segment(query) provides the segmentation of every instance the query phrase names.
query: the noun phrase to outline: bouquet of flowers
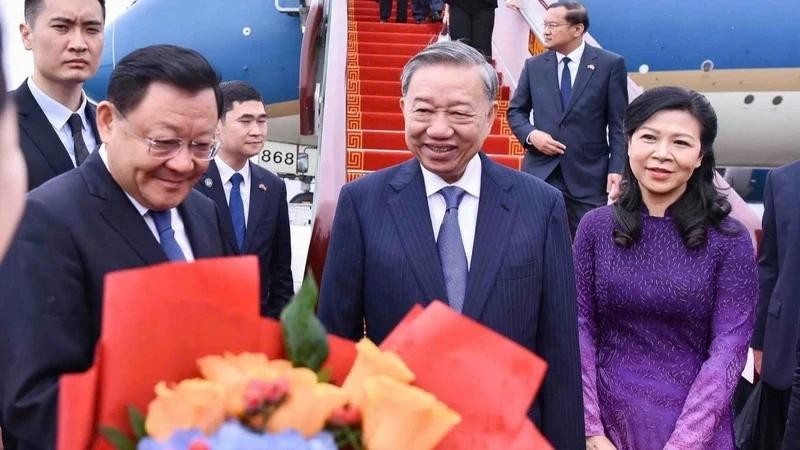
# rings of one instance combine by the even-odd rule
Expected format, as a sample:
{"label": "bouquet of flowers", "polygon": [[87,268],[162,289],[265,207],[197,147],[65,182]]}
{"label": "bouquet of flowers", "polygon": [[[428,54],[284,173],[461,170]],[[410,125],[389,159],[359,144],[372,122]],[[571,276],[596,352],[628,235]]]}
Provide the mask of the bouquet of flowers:
{"label": "bouquet of flowers", "polygon": [[545,364],[532,353],[437,302],[413,309],[379,347],[365,339],[356,344],[327,334],[314,315],[316,288],[310,275],[278,321],[258,317],[259,294],[257,261],[253,256],[163,265],[109,274],[104,295],[103,328],[92,369],[84,373],[63,376],[60,384],[58,449],[137,448],[144,450],[167,449],[371,449],[551,449],[525,415],[544,376]]}

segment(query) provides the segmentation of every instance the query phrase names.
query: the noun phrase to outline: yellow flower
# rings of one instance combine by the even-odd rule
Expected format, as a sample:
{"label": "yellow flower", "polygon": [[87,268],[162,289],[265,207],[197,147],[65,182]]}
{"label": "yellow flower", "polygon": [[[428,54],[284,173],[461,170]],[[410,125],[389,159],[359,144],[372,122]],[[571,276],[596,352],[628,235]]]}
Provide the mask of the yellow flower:
{"label": "yellow flower", "polygon": [[315,435],[322,430],[328,418],[334,410],[343,406],[347,403],[347,396],[341,389],[334,385],[317,382],[317,376],[313,371],[303,368],[296,368],[282,374],[289,379],[289,391],[287,399],[272,415],[267,424],[267,429],[271,432],[279,432],[289,429],[293,429],[308,437]]}
{"label": "yellow flower", "polygon": [[247,384],[252,380],[256,379],[266,381],[271,381],[278,377],[284,372],[291,369],[291,363],[284,360],[277,360],[269,361],[265,354],[257,353],[245,353],[238,354],[226,353],[223,356],[208,356],[198,359],[198,365],[201,373],[206,379],[220,383],[225,388],[226,410],[229,416],[239,416],[245,411],[244,394]]}
{"label": "yellow flower", "polygon": [[342,387],[354,405],[361,406],[363,401],[365,380],[372,376],[381,375],[387,376],[405,384],[411,383],[414,379],[414,375],[398,355],[392,352],[382,351],[368,339],[363,338],[356,345],[357,355],[353,365]]}
{"label": "yellow flower", "polygon": [[431,394],[416,387],[404,384],[386,376],[375,376],[365,380],[364,403],[362,407],[363,423],[363,438],[366,448],[373,450],[385,450],[404,449],[425,450],[434,448],[446,435],[454,427],[461,421],[460,416]]}
{"label": "yellow flower", "polygon": [[179,382],[174,388],[169,388],[166,383],[160,382],[155,389],[157,397],[149,404],[145,426],[147,433],[156,439],[162,440],[167,439],[178,429],[193,428],[198,428],[207,434],[213,433],[225,419],[225,389],[217,383],[200,379],[190,379]]}

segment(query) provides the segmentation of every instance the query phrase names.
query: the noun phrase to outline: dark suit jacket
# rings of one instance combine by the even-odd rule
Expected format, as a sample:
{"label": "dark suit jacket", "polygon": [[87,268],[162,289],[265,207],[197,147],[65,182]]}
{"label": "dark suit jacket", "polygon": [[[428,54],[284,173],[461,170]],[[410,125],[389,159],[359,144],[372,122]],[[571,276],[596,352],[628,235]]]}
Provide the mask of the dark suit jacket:
{"label": "dark suit jacket", "polygon": [[783,449],[787,450],[800,448],[800,340],[798,340],[796,347],[796,357],[792,362],[794,367],[793,374],[793,383],[791,389],[791,393],[783,443]]}
{"label": "dark suit jacket", "polygon": [[[250,162],[251,176],[250,199],[243,254],[250,254],[259,256],[261,276],[261,315],[278,318],[281,311],[291,298],[294,292],[291,264],[291,245],[286,186],[283,180],[267,170]],[[227,201],[217,165],[211,160],[209,168],[195,188],[215,201],[222,217],[222,222],[230,247],[238,251]]]}
{"label": "dark suit jacket", "polygon": [[[28,87],[26,79],[13,94],[16,102],[20,135],[20,144],[27,166],[29,190],[33,189],[52,178],[70,170],[75,167],[61,141]],[[100,142],[95,116],[95,107],[91,103],[87,103],[85,114],[97,141]]]}
{"label": "dark suit jacket", "polygon": [[797,203],[800,193],[800,161],[775,169],[768,175],[764,190],[764,212],[762,220],[763,237],[761,241],[758,265],[759,273],[759,299],[752,343],[754,349],[763,349],[762,380],[775,389],[790,389],[792,381],[792,375],[795,368],[795,346],[798,336],[798,320],[800,316],[800,250],[800,208]]}
{"label": "dark suit jacket", "polygon": [[[532,176],[497,165],[481,153],[482,171],[480,198],[469,279],[462,313],[541,355],[548,363],[548,374],[530,414],[556,449],[585,449],[581,374],[577,335],[576,299],[569,233],[563,199],[558,191]],[[422,173],[418,162],[414,160],[368,175],[344,186],[339,197],[321,286],[319,316],[330,332],[354,340],[363,336],[365,320],[367,337],[380,343],[416,302],[425,305],[436,299],[446,299],[446,287],[432,228]]]}
{"label": "dark suit jacket", "polygon": [[[143,219],[108,172],[96,151],[77,169],[54,179],[29,193],[25,213],[15,240],[0,270],[0,329],[3,333],[0,343],[0,385],[4,388],[2,410],[4,429],[18,440],[20,449],[53,449],[54,445],[58,376],[64,373],[84,371],[91,366],[96,343],[101,329],[103,282],[105,275],[110,272],[164,262],[168,259]],[[184,222],[195,258],[223,256],[225,248],[215,204],[193,190],[178,209]]]}
{"label": "dark suit jacket", "polygon": [[[621,173],[626,159],[627,146],[622,126],[624,112],[628,104],[627,85],[627,74],[623,57],[587,44],[581,59],[569,102],[566,108],[562,107],[558,79],[558,60],[555,51],[549,51],[527,60],[522,70],[518,85],[508,107],[508,121],[513,132],[528,150],[523,161],[523,170],[544,180],[559,164],[569,193],[576,198],[587,198],[606,194],[607,173]],[[567,147],[563,156],[548,156],[526,142],[527,136],[535,129],[548,133]],[[532,109],[534,125],[528,120]]]}

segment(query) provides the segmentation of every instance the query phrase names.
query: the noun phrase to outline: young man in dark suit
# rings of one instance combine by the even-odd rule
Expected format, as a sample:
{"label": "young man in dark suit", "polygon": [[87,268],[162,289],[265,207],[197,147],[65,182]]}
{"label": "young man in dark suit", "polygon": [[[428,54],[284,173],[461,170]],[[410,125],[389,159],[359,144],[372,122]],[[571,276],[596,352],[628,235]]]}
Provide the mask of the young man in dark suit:
{"label": "young man in dark suit", "polygon": [[362,177],[342,188],[336,209],[321,286],[318,316],[330,332],[355,341],[365,335],[379,344],[417,302],[426,305],[436,299],[447,301],[451,307],[545,358],[549,370],[537,400],[528,413],[555,448],[570,450],[585,449],[581,372],[578,344],[576,299],[570,239],[563,199],[557,190],[534,177],[495,163],[480,151],[496,114],[497,75],[480,52],[460,42],[443,42],[426,47],[406,64],[401,79],[406,142],[415,159]]}
{"label": "young man in dark suit", "polygon": [[151,46],[133,52],[118,62],[110,78],[107,101],[100,102],[97,109],[98,125],[103,145],[76,169],[53,179],[28,194],[25,212],[16,237],[0,271],[0,383],[4,389],[2,408],[4,431],[14,437],[20,449],[54,449],[59,375],[89,369],[101,328],[103,284],[106,273],[170,261],[189,261],[199,258],[224,256],[226,249],[215,204],[192,189],[219,148],[214,133],[223,106],[216,72],[198,52],[172,46]]}
{"label": "young man in dark suit", "polygon": [[261,151],[267,137],[267,116],[262,97],[253,87],[241,81],[229,81],[221,84],[223,99],[223,112],[216,131],[223,144],[219,153],[210,163],[208,169],[195,188],[217,203],[230,245],[239,254],[251,254],[259,256],[262,296],[261,315],[277,318],[294,293],[291,266],[291,246],[286,187],[284,182],[274,174],[249,161]]}
{"label": "young man in dark suit", "polygon": [[[627,146],[622,127],[623,115],[628,103],[627,76],[624,59],[618,55],[586,44],[583,37],[589,27],[588,13],[581,3],[574,1],[559,1],[549,5],[544,22],[544,45],[549,51],[527,60],[522,70],[518,85],[509,104],[508,119],[511,129],[527,150],[523,163],[523,171],[543,179],[561,191],[566,203],[571,231],[574,236],[579,221],[586,212],[606,203],[609,195],[616,197],[627,152]],[[533,125],[528,119],[533,111]]]}
{"label": "young man in dark suit", "polygon": [[80,165],[98,147],[100,140],[97,130],[94,106],[88,103],[82,89],[83,83],[97,72],[103,46],[104,36],[105,0],[25,0],[25,23],[19,26],[24,47],[32,52],[34,61],[34,72],[13,94],[16,102],[21,144],[28,171],[29,189],[34,189],[49,179]]}

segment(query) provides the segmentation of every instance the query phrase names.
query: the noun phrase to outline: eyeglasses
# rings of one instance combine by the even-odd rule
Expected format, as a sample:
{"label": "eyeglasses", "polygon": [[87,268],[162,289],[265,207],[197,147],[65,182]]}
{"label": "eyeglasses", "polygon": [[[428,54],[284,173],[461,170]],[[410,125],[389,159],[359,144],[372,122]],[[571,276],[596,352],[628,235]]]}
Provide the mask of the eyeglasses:
{"label": "eyeglasses", "polygon": [[555,29],[559,27],[567,25],[568,26],[573,24],[567,23],[562,23],[548,22],[544,22],[543,24],[543,28],[546,29]]}
{"label": "eyeglasses", "polygon": [[[210,142],[205,142],[191,141],[186,143],[181,139],[155,139],[139,135],[133,131],[128,127],[127,133],[147,143],[148,145],[148,154],[154,158],[163,159],[168,159],[173,157],[179,153],[180,149],[186,145],[194,159],[207,161],[215,157],[222,145],[222,141],[218,139],[214,139]],[[119,116],[129,124],[131,124],[124,115],[118,112]]]}

